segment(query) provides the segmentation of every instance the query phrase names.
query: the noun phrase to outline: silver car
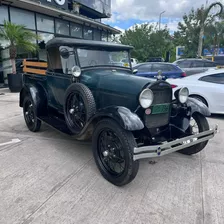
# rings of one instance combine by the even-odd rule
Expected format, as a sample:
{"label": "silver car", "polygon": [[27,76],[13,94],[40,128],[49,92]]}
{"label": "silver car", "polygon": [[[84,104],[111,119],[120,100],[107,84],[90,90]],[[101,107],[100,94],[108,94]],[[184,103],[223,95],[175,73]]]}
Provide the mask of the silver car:
{"label": "silver car", "polygon": [[214,62],[209,60],[203,59],[188,58],[186,59],[181,59],[177,60],[174,62],[172,63],[178,66],[182,69],[184,70],[187,75],[187,76],[203,72],[207,71],[209,68],[213,68],[217,66],[218,64]]}

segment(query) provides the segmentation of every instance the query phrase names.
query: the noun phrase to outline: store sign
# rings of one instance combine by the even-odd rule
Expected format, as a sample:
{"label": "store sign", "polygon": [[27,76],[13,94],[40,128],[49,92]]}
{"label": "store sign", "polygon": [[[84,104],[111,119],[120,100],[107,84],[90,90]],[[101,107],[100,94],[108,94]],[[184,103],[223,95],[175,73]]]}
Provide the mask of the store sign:
{"label": "store sign", "polygon": [[68,0],[41,0],[39,1],[43,4],[46,4],[58,7],[65,9],[68,9]]}

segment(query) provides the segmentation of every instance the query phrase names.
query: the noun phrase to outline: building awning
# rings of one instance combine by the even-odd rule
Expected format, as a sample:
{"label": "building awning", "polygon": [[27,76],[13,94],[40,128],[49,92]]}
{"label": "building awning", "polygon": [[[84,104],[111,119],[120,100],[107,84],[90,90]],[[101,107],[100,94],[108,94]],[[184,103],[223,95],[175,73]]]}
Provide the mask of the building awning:
{"label": "building awning", "polygon": [[69,21],[83,24],[91,27],[98,28],[102,30],[106,30],[113,34],[119,34],[122,32],[121,31],[103,23],[94,20],[84,16],[77,14],[73,14],[65,10],[61,9],[55,7],[42,4],[37,0],[3,0],[2,3],[17,7],[24,9],[31,10],[32,8],[32,11],[51,16],[58,18],[61,18]]}

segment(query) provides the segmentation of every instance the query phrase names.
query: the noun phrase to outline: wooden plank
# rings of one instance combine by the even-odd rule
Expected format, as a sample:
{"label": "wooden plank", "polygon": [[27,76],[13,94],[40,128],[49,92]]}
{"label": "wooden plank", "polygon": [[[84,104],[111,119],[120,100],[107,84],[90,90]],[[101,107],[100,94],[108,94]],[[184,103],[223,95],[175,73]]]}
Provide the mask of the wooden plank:
{"label": "wooden plank", "polygon": [[27,67],[22,70],[26,73],[31,73],[35,74],[46,75],[46,70],[37,69],[29,68],[27,68]]}
{"label": "wooden plank", "polygon": [[23,64],[24,66],[28,66],[39,67],[47,68],[47,63],[45,62],[38,62],[24,61]]}

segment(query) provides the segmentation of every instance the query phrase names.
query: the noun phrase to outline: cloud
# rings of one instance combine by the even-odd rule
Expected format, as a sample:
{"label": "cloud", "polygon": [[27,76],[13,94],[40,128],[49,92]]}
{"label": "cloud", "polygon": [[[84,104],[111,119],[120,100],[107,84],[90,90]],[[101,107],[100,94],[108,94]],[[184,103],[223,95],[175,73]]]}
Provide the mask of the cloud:
{"label": "cloud", "polygon": [[[159,14],[163,11],[165,11],[162,16],[162,24],[167,24],[171,31],[172,32],[176,30],[178,23],[182,18],[184,14],[189,12],[192,8],[192,7],[196,8],[201,6],[202,4],[206,4],[206,0],[196,0],[198,1],[192,0],[156,0],[156,1],[150,0],[112,0],[112,14],[111,18],[102,21],[113,26],[117,26],[122,29],[126,29],[135,23],[142,23],[146,22],[155,23],[159,21]],[[218,1],[216,0],[207,0],[208,4]],[[128,24],[127,21],[133,21],[133,24]]]}

